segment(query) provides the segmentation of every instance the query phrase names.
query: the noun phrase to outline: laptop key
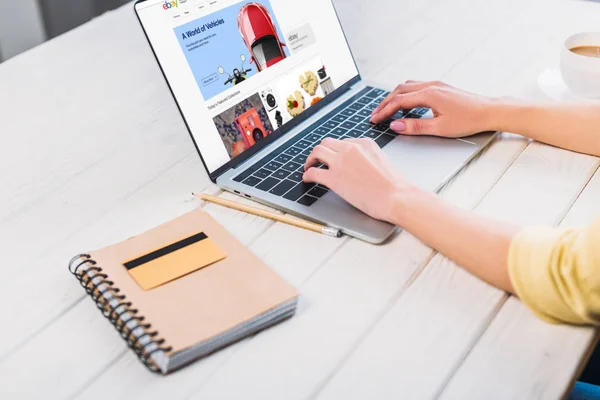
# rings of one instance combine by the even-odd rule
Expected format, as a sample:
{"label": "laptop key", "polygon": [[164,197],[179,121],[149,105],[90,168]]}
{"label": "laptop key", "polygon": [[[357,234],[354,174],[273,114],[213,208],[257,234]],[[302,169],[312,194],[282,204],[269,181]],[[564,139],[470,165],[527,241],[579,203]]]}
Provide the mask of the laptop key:
{"label": "laptop key", "polygon": [[390,135],[384,134],[380,135],[375,141],[380,148],[382,148],[384,147],[392,141],[395,137]]}
{"label": "laptop key", "polygon": [[358,138],[362,136],[364,132],[365,131],[353,130],[349,132],[348,131],[348,136],[349,136],[353,138]]}
{"label": "laptop key", "polygon": [[405,111],[401,109],[402,110],[398,110],[391,118],[391,120],[394,120],[401,119],[405,116],[406,112]]}
{"label": "laptop key", "polygon": [[271,175],[271,171],[269,171],[265,169],[262,169],[258,171],[253,175],[262,179],[266,178]]}
{"label": "laptop key", "polygon": [[323,124],[323,128],[324,127],[328,129],[332,129],[336,128],[339,124],[338,122],[330,120]]}
{"label": "laptop key", "polygon": [[305,195],[302,197],[297,201],[298,203],[308,207],[312,206],[318,199],[309,195]]}
{"label": "laptop key", "polygon": [[272,177],[269,177],[255,187],[258,189],[267,192],[281,181]]}
{"label": "laptop key", "polygon": [[310,134],[304,139],[306,140],[314,143],[315,142],[320,141],[322,137],[322,135],[315,134],[313,133],[314,134]]}
{"label": "laptop key", "polygon": [[372,113],[372,112],[366,109],[364,109],[359,112],[358,111],[358,115],[365,117],[365,118],[367,117],[371,118],[370,117]]}
{"label": "laptop key", "polygon": [[411,111],[411,113],[417,114],[422,116],[426,114],[429,110],[429,109],[421,107],[420,107]]}
{"label": "laptop key", "polygon": [[379,105],[375,103],[371,103],[369,104],[364,108],[370,111],[372,111]]}
{"label": "laptop key", "polygon": [[270,193],[278,196],[282,196],[296,185],[296,182],[295,182],[288,180],[284,180],[268,192]]}
{"label": "laptop key", "polygon": [[286,150],[286,154],[288,154],[294,156],[295,156],[301,153],[302,150],[297,148],[298,147],[291,147]]}
{"label": "laptop key", "polygon": [[347,118],[347,116],[340,114],[338,114],[331,119],[337,122],[343,123]]}
{"label": "laptop key", "polygon": [[330,132],[331,129],[322,126],[318,128],[313,131],[316,132],[314,133],[323,135],[329,132]]}
{"label": "laptop key", "polygon": [[352,104],[347,108],[357,111],[358,111],[364,108],[364,106],[363,104],[357,103],[356,102]]}
{"label": "laptop key", "polygon": [[374,126],[371,124],[366,123],[362,123],[358,125],[356,129],[357,129],[361,131],[365,132],[371,129]]}
{"label": "laptop key", "polygon": [[295,144],[297,148],[306,149],[311,147],[312,143],[309,142],[305,140],[302,140]]}
{"label": "laptop key", "polygon": [[299,155],[293,159],[293,161],[301,165],[303,165],[306,163],[307,157],[306,155],[301,154]]}
{"label": "laptop key", "polygon": [[302,164],[292,161],[290,161],[290,162],[283,166],[282,168],[289,171],[294,171],[301,167],[302,165]]}
{"label": "laptop key", "polygon": [[284,164],[291,160],[292,156],[284,154],[282,154],[277,157],[276,157],[274,161]]}
{"label": "laptop key", "polygon": [[254,176],[250,176],[242,182],[244,184],[253,187],[255,186],[262,181],[261,179]]}
{"label": "laptop key", "polygon": [[389,128],[390,124],[391,124],[392,120],[386,120],[381,122],[377,125],[380,125],[382,127]]}
{"label": "laptop key", "polygon": [[273,173],[272,176],[278,179],[280,179],[282,180],[286,178],[290,175],[290,172],[282,169],[280,169]]}
{"label": "laptop key", "polygon": [[356,103],[365,104],[365,105],[369,103],[373,100],[372,98],[364,97],[362,97],[356,101]]}
{"label": "laptop key", "polygon": [[341,126],[342,128],[349,129],[354,129],[352,128],[356,127],[356,123],[348,121],[345,121]]}
{"label": "laptop key", "polygon": [[385,132],[389,127],[389,123],[388,125],[384,124],[378,124],[373,126],[372,125],[372,129],[382,132]]}
{"label": "laptop key", "polygon": [[375,98],[380,96],[384,94],[385,93],[384,90],[378,89],[374,89],[372,90],[364,96]]}
{"label": "laptop key", "polygon": [[259,168],[257,166],[253,166],[244,171],[239,175],[233,178],[234,181],[237,182],[242,182],[247,178],[252,175],[255,170]]}
{"label": "laptop key", "polygon": [[302,182],[303,180],[303,173],[298,171],[294,172],[287,178],[295,182]]}
{"label": "laptop key", "polygon": [[362,116],[357,114],[349,119],[349,121],[351,121],[357,124],[361,123],[365,121],[365,117]]}
{"label": "laptop key", "polygon": [[335,129],[330,133],[337,136],[341,136],[347,133],[348,131],[348,129],[340,127],[339,127]]}
{"label": "laptop key", "polygon": [[327,194],[329,190],[318,186],[314,188],[308,193],[308,194],[315,197],[320,198],[326,194]]}
{"label": "laptop key", "polygon": [[237,176],[232,179],[236,182],[242,182],[245,178],[246,180],[246,176],[245,174],[241,174]]}
{"label": "laptop key", "polygon": [[280,168],[283,164],[273,161],[271,161],[264,166],[264,168],[269,170],[274,171]]}
{"label": "laptop key", "polygon": [[349,109],[347,108],[340,112],[340,114],[341,114],[348,117],[353,116],[355,114],[355,110]]}
{"label": "laptop key", "polygon": [[377,105],[381,104],[385,98],[384,96],[378,98],[374,100],[373,100],[372,104],[376,104]]}
{"label": "laptop key", "polygon": [[375,139],[382,134],[381,132],[370,129],[370,130],[364,133],[363,132],[363,137],[374,139]]}
{"label": "laptop key", "polygon": [[311,148],[309,148],[303,151],[301,154],[307,156],[311,154],[313,150],[312,146]]}
{"label": "laptop key", "polygon": [[293,188],[283,196],[286,200],[296,201],[305,194],[315,187],[315,183],[308,183],[300,182]]}

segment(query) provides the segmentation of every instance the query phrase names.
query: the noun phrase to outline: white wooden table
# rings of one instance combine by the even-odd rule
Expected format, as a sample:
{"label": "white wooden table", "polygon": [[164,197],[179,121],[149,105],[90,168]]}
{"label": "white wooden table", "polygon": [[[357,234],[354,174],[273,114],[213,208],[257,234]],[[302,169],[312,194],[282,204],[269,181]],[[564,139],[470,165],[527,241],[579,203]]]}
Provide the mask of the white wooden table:
{"label": "white wooden table", "polygon": [[[350,238],[334,239],[209,205],[206,209],[303,294],[297,315],[289,321],[228,348],[167,378],[146,371],[67,271],[66,264],[72,255],[122,240],[199,206],[191,191],[219,191],[209,181],[129,6],[111,13],[0,66],[0,305],[0,398],[239,399],[470,398],[557,399],[569,389],[594,341],[595,330],[551,325],[538,321],[519,301],[483,283],[404,232],[380,248]],[[482,94],[540,97],[534,82],[542,69],[556,64],[560,43],[569,33],[598,29],[600,3],[562,0],[464,0],[378,1],[339,0],[335,1],[364,77],[389,86],[407,79],[439,79]],[[440,194],[450,202],[480,213],[523,224],[582,225],[600,213],[600,159],[536,144],[506,133],[450,183]],[[300,244],[311,251],[294,251]]]}

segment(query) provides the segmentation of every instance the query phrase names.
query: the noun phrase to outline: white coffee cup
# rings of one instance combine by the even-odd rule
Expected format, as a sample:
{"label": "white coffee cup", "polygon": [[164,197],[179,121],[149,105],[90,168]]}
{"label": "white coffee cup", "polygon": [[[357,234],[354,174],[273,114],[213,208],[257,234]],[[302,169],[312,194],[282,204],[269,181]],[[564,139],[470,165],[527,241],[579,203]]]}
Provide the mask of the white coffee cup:
{"label": "white coffee cup", "polygon": [[600,58],[585,56],[572,52],[571,49],[584,46],[600,46],[600,32],[587,32],[573,35],[565,40],[561,55],[561,73],[564,81],[571,91],[577,95],[588,98],[600,98]]}

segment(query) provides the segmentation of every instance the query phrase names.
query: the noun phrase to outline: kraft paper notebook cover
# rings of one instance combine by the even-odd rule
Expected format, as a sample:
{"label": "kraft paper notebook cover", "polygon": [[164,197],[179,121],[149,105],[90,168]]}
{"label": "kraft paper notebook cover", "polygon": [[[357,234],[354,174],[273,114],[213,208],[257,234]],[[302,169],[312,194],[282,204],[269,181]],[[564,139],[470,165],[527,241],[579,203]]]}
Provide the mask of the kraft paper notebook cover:
{"label": "kraft paper notebook cover", "polygon": [[[295,313],[298,295],[297,291],[287,283],[231,235],[203,210],[196,210],[161,226],[116,245],[76,257],[71,261],[69,268],[106,317],[117,329],[143,363],[153,371],[167,374],[223,347],[290,317]],[[140,255],[149,254],[155,260],[162,255],[156,253],[157,249],[172,248],[183,238],[194,239],[210,239],[212,243],[204,241],[198,250],[211,250],[211,257],[200,257],[200,265],[192,272],[172,280],[172,274],[163,278],[166,282],[158,286],[153,274],[149,291],[144,289],[125,265],[132,260],[138,265]],[[162,262],[150,267],[165,268],[172,264]]]}

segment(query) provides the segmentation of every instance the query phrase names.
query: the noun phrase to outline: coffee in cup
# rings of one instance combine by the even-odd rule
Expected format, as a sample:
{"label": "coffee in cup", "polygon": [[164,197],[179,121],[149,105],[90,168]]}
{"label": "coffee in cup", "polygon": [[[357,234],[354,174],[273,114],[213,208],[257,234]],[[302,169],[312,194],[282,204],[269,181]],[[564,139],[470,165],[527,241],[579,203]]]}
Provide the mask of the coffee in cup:
{"label": "coffee in cup", "polygon": [[600,58],[600,46],[578,46],[580,47],[575,47],[570,49],[573,53],[588,57],[591,57]]}
{"label": "coffee in cup", "polygon": [[571,91],[575,94],[583,97],[600,99],[600,32],[591,32],[587,33],[580,33],[567,38],[562,49],[561,60],[561,73],[564,81]]}

